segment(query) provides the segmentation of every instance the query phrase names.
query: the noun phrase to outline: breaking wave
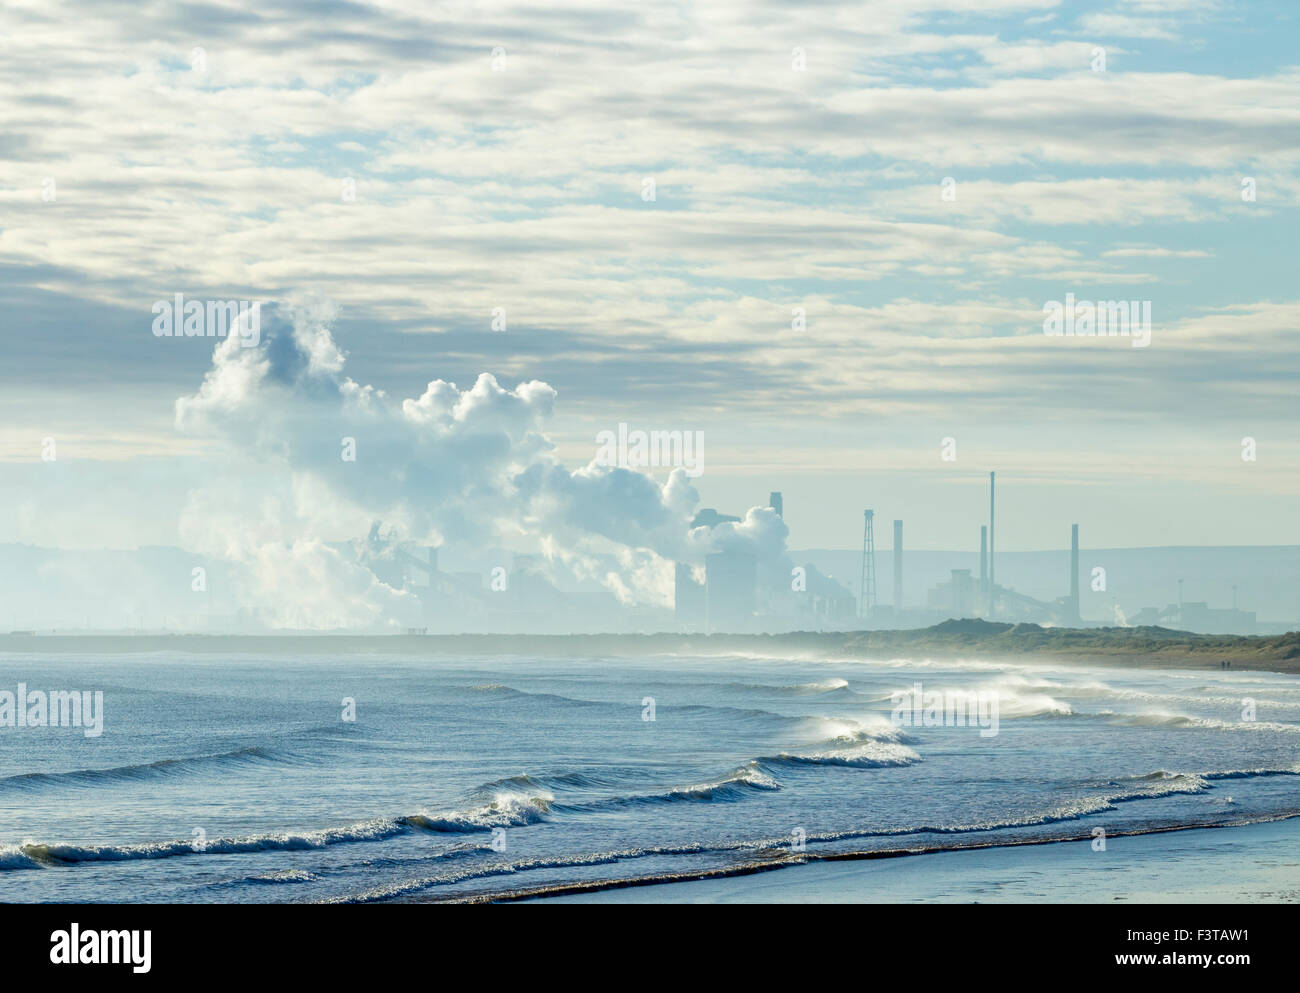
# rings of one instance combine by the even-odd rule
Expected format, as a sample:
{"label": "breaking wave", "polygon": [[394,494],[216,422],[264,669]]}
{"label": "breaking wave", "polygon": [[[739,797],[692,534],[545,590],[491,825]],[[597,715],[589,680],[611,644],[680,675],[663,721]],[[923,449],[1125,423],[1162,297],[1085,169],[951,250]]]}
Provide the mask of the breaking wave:
{"label": "breaking wave", "polygon": [[304,832],[272,833],[210,840],[200,845],[186,839],[132,844],[86,845],[29,841],[21,845],[0,847],[0,870],[35,869],[98,862],[113,862],[193,856],[312,850],[335,845],[383,841],[415,832],[458,834],[486,832],[499,827],[521,827],[544,822],[555,812],[576,813],[679,802],[737,801],[750,794],[781,789],[777,781],[753,762],[719,779],[648,793],[596,798],[587,802],[557,803],[554,793],[541,783],[548,782],[590,786],[598,781],[582,774],[563,774],[536,780],[526,774],[484,785],[475,794],[493,793],[491,799],[464,809],[441,812],[422,812],[394,818],[377,818],[344,826]]}
{"label": "breaking wave", "polygon": [[1300,733],[1300,725],[1273,721],[1231,721],[1171,712],[1153,710],[1130,713],[1106,710],[1088,714],[1080,714],[1076,716],[1104,719],[1113,724],[1134,727],[1174,728],[1192,728],[1229,731]]}
{"label": "breaking wave", "polygon": [[769,765],[830,765],[872,768],[905,766],[921,761],[921,756],[907,744],[911,739],[895,726],[884,722],[867,725],[857,721],[829,718],[814,719],[814,727],[827,736],[807,746],[761,757],[758,762]]}
{"label": "breaking wave", "polygon": [[282,753],[260,747],[247,747],[223,753],[161,760],[102,769],[84,769],[55,773],[27,773],[0,778],[0,790],[26,790],[62,786],[89,787],[150,780],[157,778],[241,767],[254,767],[277,763],[294,761]]}

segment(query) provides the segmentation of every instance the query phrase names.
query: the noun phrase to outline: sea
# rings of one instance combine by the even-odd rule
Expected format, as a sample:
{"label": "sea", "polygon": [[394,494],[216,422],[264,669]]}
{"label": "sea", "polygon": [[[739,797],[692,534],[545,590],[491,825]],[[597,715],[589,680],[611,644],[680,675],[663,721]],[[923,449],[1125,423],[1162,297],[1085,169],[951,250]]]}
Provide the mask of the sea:
{"label": "sea", "polygon": [[[0,654],[0,900],[24,902],[420,902],[518,899],[674,880],[727,879],[839,855],[859,858],[1081,838],[1103,851],[1108,839],[1166,830],[1273,821],[1300,815],[1300,677],[1259,671],[1091,666],[1032,659],[826,658],[814,656],[402,657],[379,653],[303,656],[158,652],[132,655]],[[59,707],[25,726],[15,716],[20,683],[27,698],[73,692],[101,703],[102,727],[56,726]],[[895,882],[872,899],[906,902],[907,884]]]}

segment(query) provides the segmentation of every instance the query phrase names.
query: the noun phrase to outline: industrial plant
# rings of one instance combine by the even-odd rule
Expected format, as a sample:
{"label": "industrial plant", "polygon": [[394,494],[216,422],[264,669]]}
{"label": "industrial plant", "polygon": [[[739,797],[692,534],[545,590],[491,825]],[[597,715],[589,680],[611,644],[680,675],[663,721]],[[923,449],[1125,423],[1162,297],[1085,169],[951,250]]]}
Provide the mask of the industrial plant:
{"label": "industrial plant", "polygon": [[[1089,563],[1081,563],[1079,524],[1071,523],[1058,552],[998,552],[997,476],[989,472],[987,514],[966,551],[905,550],[904,519],[890,518],[891,547],[877,554],[875,508],[863,509],[861,549],[788,551],[762,560],[748,544],[726,540],[742,517],[702,508],[689,523],[701,551],[693,561],[669,562],[670,603],[640,604],[619,598],[599,580],[618,566],[597,557],[579,580],[543,555],[493,548],[451,550],[404,540],[398,529],[375,521],[365,536],[328,546],[387,593],[388,611],[362,621],[363,629],[435,633],[748,633],[921,628],[956,617],[1068,627],[1153,625],[1202,633],[1269,634],[1295,629],[1300,578],[1300,550],[1293,548],[1093,549]],[[154,547],[127,552],[66,551],[0,545],[3,603],[0,630],[52,630],[229,632],[270,629],[266,622],[229,595],[239,582],[221,561],[202,562],[178,548]],[[73,596],[64,585],[56,599],[41,586],[43,576],[86,575],[84,597]],[[281,618],[276,628],[356,629],[356,618],[314,617],[307,624]],[[1238,608],[1238,585],[1272,620],[1258,620],[1255,610]],[[773,490],[765,506],[784,523],[785,497]],[[115,576],[113,596],[105,597],[102,575]],[[201,591],[190,583],[195,572],[205,574]]]}

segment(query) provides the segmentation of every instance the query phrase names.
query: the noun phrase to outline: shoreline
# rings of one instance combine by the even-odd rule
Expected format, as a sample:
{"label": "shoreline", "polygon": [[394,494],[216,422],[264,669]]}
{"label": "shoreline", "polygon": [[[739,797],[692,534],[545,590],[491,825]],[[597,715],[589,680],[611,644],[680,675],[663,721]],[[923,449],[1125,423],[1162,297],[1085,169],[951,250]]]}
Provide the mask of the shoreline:
{"label": "shoreline", "polygon": [[1028,902],[1077,903],[1300,902],[1300,814],[1273,818],[1108,834],[1104,853],[1093,850],[1091,836],[987,843],[942,849],[816,854],[767,865],[759,864],[701,872],[670,879],[630,879],[543,888],[511,894],[441,902],[470,903],[886,903]]}

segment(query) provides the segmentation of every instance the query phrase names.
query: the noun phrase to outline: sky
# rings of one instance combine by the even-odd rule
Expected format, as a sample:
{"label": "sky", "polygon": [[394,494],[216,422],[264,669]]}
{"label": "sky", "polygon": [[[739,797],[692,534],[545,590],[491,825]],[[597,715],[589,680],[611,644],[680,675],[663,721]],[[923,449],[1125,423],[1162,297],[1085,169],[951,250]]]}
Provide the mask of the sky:
{"label": "sky", "polygon": [[[601,432],[629,428],[702,434],[703,468],[689,500],[654,468],[653,514],[711,506],[740,517],[781,489],[790,548],[855,548],[865,509],[907,521],[911,548],[977,548],[991,469],[1000,473],[999,549],[1064,547],[1071,522],[1093,546],[1299,544],[1297,208],[1300,196],[1300,9],[1293,2],[980,0],[790,4],[432,3],[142,3],[9,0],[0,13],[0,540],[67,548],[178,545],[255,558],[276,542],[341,541],[394,514],[413,537],[546,545],[589,512],[603,541],[617,530],[629,575],[676,546],[646,517],[631,536],[608,516],[649,507],[587,470]],[[267,308],[262,351],[243,356],[210,337],[156,337],[154,304],[184,298],[261,301]],[[1150,304],[1150,339],[1045,335],[1044,306],[1068,297]],[[521,502],[491,503],[491,522],[466,520],[466,495],[527,467],[546,479]],[[461,412],[502,421],[506,445],[495,462],[458,448]],[[358,463],[369,482],[339,483],[325,468],[351,415],[365,420]],[[419,488],[467,479],[453,513]],[[301,368],[252,362],[279,341]]]}

